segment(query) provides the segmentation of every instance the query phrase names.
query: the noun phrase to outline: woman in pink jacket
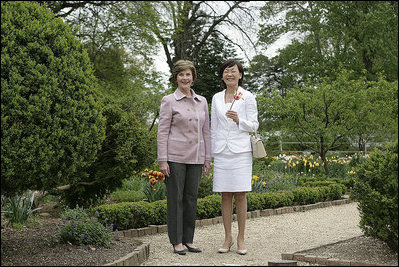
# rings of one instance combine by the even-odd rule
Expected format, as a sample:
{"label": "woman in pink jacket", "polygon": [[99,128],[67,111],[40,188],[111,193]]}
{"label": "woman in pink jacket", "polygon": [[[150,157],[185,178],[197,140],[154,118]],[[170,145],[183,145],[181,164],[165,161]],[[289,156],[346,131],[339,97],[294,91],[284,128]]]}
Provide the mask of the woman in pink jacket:
{"label": "woman in pink jacket", "polygon": [[160,170],[167,178],[166,182],[167,192],[167,220],[169,240],[173,246],[174,252],[180,255],[185,255],[184,245],[190,252],[202,252],[193,245],[193,241],[197,208],[197,197],[199,184],[203,170],[208,174],[211,159],[210,152],[210,135],[208,106],[206,98],[198,95],[190,88],[196,77],[196,69],[191,61],[180,60],[175,63],[172,71],[173,81],[178,87],[173,94],[164,96],[161,103],[157,145]]}

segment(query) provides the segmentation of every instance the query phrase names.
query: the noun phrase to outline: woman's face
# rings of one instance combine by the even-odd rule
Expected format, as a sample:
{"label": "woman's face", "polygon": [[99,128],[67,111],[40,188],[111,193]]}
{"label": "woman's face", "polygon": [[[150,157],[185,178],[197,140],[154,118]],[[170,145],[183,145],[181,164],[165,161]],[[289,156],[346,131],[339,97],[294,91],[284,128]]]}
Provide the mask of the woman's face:
{"label": "woman's face", "polygon": [[178,73],[176,78],[177,82],[178,88],[182,90],[190,90],[193,81],[193,77],[192,72],[189,68]]}
{"label": "woman's face", "polygon": [[237,65],[233,65],[235,66],[225,68],[223,72],[223,80],[225,83],[227,87],[237,87],[238,85],[239,79],[241,79],[242,75],[239,71],[238,67]]}

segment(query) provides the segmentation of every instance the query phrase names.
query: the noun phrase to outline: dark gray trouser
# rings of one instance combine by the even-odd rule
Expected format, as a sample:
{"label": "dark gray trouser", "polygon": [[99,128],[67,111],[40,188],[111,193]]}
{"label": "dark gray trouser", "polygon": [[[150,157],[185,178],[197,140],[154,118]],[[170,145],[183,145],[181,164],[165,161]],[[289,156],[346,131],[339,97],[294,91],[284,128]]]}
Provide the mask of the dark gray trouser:
{"label": "dark gray trouser", "polygon": [[170,243],[174,245],[181,243],[192,243],[194,235],[196,214],[197,212],[197,201],[198,189],[201,177],[203,164],[188,164],[172,162],[168,162],[170,169],[170,176],[166,179],[167,197],[167,224]]}

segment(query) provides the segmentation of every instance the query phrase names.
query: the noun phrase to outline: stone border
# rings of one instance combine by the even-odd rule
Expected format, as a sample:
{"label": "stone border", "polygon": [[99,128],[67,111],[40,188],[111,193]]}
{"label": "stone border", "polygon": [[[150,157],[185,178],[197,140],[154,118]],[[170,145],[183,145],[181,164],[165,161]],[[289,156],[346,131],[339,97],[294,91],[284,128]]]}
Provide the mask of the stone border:
{"label": "stone border", "polygon": [[[297,212],[302,212],[314,209],[327,207],[352,203],[348,196],[343,196],[342,199],[324,202],[319,202],[314,204],[291,206],[277,208],[251,211],[247,212],[247,219],[254,218]],[[142,244],[125,256],[111,263],[104,265],[107,266],[138,266],[149,258],[150,250],[150,244]],[[151,225],[141,228],[124,230],[119,232],[121,234],[126,237],[135,238],[139,238],[148,235],[167,232],[167,225]],[[220,223],[223,223],[222,215],[218,217],[196,220],[196,227],[212,225]],[[296,257],[301,258],[299,255],[303,255],[304,254],[299,254],[295,257],[296,253],[290,254],[282,254],[283,259],[288,260],[293,260],[295,259],[299,261]],[[332,265],[337,266],[341,265],[338,260],[332,261],[334,259],[331,259]],[[237,221],[237,214],[233,214],[233,221]],[[386,266],[384,265],[367,265],[370,266]],[[348,266],[347,261],[344,265]],[[304,255],[302,259],[306,257]]]}
{"label": "stone border", "polygon": [[143,243],[133,250],[133,252],[129,253],[123,257],[111,263],[106,264],[103,266],[137,266],[141,265],[141,263],[145,262],[149,257],[150,252],[150,248],[149,244],[145,244]]}

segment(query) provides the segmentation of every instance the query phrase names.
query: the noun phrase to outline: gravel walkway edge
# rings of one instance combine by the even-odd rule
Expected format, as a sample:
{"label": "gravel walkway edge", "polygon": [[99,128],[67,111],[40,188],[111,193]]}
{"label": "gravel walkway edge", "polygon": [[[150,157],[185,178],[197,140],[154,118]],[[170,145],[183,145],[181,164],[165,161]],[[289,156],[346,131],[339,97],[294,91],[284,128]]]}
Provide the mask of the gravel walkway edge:
{"label": "gravel walkway edge", "polygon": [[[202,249],[203,253],[188,253],[184,256],[174,254],[168,239],[166,226],[153,226],[123,231],[124,235],[136,237],[143,242],[142,246],[123,258],[109,265],[177,266],[198,266],[243,265],[247,266],[258,265],[266,266],[269,261],[281,260],[282,255],[313,248],[362,235],[359,225],[360,218],[356,203],[344,196],[344,199],[307,205],[286,207],[248,212],[245,235],[248,254],[243,256],[235,253],[236,246],[234,245],[231,252],[223,254],[217,253],[218,246],[222,244],[224,237],[224,231],[221,217],[211,219],[197,220],[197,224],[194,243]],[[233,238],[237,233],[237,222],[233,221]]]}

